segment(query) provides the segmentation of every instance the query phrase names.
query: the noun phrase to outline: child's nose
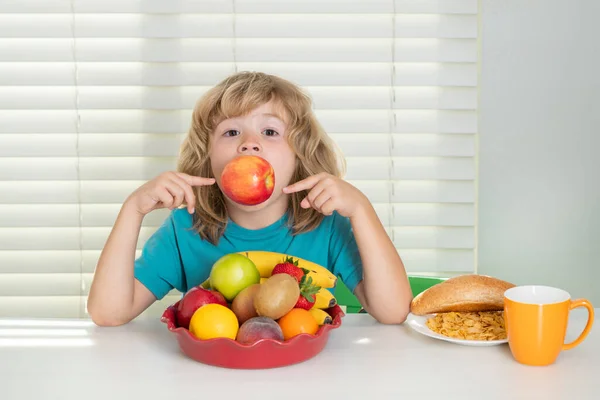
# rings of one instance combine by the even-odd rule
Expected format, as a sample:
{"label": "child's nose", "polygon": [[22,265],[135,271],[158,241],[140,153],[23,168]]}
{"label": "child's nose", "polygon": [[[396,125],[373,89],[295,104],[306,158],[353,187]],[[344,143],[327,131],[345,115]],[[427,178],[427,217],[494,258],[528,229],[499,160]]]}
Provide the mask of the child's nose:
{"label": "child's nose", "polygon": [[240,153],[244,153],[259,152],[262,150],[260,145],[257,142],[253,141],[246,141],[240,145],[238,150]]}

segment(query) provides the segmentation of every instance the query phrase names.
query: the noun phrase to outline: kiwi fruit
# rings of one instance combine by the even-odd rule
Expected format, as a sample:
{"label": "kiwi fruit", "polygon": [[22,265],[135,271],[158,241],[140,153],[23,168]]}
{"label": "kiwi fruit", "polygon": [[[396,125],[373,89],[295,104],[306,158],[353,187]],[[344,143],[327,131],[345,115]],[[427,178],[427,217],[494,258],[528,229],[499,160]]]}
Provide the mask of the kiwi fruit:
{"label": "kiwi fruit", "polygon": [[299,298],[300,292],[298,281],[293,277],[287,274],[277,274],[268,278],[264,283],[260,284],[260,288],[254,297],[254,306],[258,315],[268,317],[277,320],[292,310]]}

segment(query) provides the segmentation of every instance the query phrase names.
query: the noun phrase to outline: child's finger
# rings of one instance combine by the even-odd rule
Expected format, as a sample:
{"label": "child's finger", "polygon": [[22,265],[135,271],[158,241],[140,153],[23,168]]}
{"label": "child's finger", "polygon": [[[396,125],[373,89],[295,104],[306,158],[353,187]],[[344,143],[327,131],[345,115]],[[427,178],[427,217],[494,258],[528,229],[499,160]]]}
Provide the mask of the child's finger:
{"label": "child's finger", "polygon": [[324,181],[320,181],[319,183],[312,188],[309,192],[306,197],[309,203],[313,206],[314,206],[314,202],[317,197],[325,190],[326,186],[324,183]]}
{"label": "child's finger", "polygon": [[173,181],[171,180],[165,184],[165,187],[172,196],[173,200],[169,208],[173,209],[177,207],[183,203],[185,193],[182,187]]}
{"label": "child's finger", "polygon": [[196,201],[194,192],[192,187],[183,179],[176,175],[171,179],[184,190],[184,200],[187,205],[187,209],[190,214],[193,214],[195,209],[195,201]]}
{"label": "child's finger", "polygon": [[321,175],[315,175],[309,177],[283,188],[284,193],[291,193],[298,192],[304,190],[310,189],[316,185],[321,179]]}
{"label": "child's finger", "polygon": [[334,210],[335,210],[335,202],[333,198],[329,198],[326,202],[321,205],[321,210],[320,212],[324,215],[328,216],[332,215]]}
{"label": "child's finger", "polygon": [[330,198],[331,200],[331,194],[326,190],[322,190],[311,202],[312,206],[318,210],[320,212],[322,212],[322,207]]}
{"label": "child's finger", "polygon": [[173,202],[173,197],[169,191],[164,187],[160,187],[156,189],[156,194],[158,198],[163,205],[165,207],[169,208],[172,206]]}
{"label": "child's finger", "polygon": [[301,201],[300,206],[305,209],[311,207],[310,201],[309,203],[307,196]]}
{"label": "child's finger", "polygon": [[183,179],[187,183],[192,186],[198,186],[211,185],[215,183],[215,179],[189,175],[190,174],[181,173],[177,173],[176,175]]}

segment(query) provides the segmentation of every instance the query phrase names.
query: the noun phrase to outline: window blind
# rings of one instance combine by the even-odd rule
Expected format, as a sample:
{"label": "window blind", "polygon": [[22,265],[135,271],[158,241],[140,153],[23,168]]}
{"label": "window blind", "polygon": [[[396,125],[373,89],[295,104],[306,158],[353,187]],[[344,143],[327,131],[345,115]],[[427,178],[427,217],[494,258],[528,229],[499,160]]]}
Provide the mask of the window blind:
{"label": "window blind", "polygon": [[[472,272],[475,267],[478,13],[477,0],[260,0],[143,1],[129,0],[3,0],[0,4],[0,316],[86,317],[85,302],[98,257],[124,198],[141,184],[175,165],[179,144],[188,128],[194,103],[207,89],[231,73],[244,70],[258,70],[283,76],[303,86],[313,97],[317,116],[348,158],[347,179],[368,195],[411,274]],[[167,215],[163,209],[145,218],[138,246],[138,250]],[[158,312],[180,295],[174,292],[153,308]]]}

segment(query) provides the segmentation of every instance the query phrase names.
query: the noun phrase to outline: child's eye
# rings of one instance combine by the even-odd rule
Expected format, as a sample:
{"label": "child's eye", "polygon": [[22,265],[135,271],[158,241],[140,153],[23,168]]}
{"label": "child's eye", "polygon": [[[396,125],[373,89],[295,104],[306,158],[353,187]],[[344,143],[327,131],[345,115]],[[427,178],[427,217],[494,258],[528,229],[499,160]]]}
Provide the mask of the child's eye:
{"label": "child's eye", "polygon": [[263,131],[263,135],[264,134],[267,136],[272,136],[279,135],[277,134],[279,133],[272,129],[267,129]]}
{"label": "child's eye", "polygon": [[233,130],[229,130],[224,133],[224,136],[235,136],[239,135],[239,131]]}

